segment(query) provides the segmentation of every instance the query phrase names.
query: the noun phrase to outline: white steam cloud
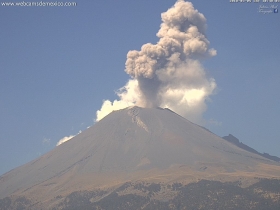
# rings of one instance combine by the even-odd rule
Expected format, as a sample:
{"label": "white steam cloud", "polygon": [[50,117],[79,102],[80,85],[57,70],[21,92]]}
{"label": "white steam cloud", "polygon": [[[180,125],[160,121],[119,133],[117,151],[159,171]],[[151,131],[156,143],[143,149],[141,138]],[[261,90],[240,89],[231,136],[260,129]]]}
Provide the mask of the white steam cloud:
{"label": "white steam cloud", "polygon": [[66,136],[61,139],[57,142],[56,146],[58,146],[68,141],[74,137],[76,135],[69,135],[71,136]]}
{"label": "white steam cloud", "polygon": [[207,77],[204,69],[200,61],[206,58],[211,57],[216,55],[216,50],[208,48],[210,43],[205,36],[206,26],[206,18],[193,7],[192,3],[182,0],[178,0],[173,7],[161,14],[162,22],[160,29],[157,34],[159,41],[155,44],[148,43],[143,45],[140,51],[133,50],[128,52],[127,56],[125,72],[130,75],[131,78],[124,87],[120,88],[117,94],[119,99],[112,102],[108,100],[104,101],[101,109],[97,111],[96,121],[98,121],[114,110],[118,110],[130,106],[135,105],[143,107],[158,107],[168,108],[185,117],[197,123],[201,122],[203,112],[207,109],[206,101],[216,88],[215,79]]}
{"label": "white steam cloud", "polygon": [[57,142],[56,146],[58,146],[70,140],[76,136],[77,135],[81,133],[83,131],[79,131],[79,133],[75,135],[66,136],[62,138]]}

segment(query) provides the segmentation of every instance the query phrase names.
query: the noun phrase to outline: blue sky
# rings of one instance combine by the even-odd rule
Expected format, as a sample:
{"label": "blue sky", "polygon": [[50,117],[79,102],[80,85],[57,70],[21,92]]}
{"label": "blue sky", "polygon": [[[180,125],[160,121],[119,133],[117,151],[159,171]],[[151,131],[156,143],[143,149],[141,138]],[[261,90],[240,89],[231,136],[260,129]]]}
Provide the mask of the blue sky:
{"label": "blue sky", "polygon": [[[101,106],[104,99],[113,100],[117,98],[114,92],[125,84],[130,77],[124,72],[127,51],[132,50],[139,50],[144,43],[157,43],[156,34],[161,23],[160,15],[176,2],[171,0],[103,1],[78,1],[76,7],[8,7],[0,6],[0,140],[0,175],[37,157],[55,147],[56,143],[65,136],[74,135],[94,124],[95,113]],[[217,55],[202,62],[208,75],[216,80],[217,86],[216,94],[211,96],[211,100],[207,102],[208,107],[203,116],[208,123],[204,126],[220,136],[232,134],[239,138],[242,142],[261,152],[266,152],[280,157],[280,134],[279,130],[280,110],[280,52],[279,47],[280,21],[280,13],[266,14],[259,12],[259,6],[280,6],[279,3],[231,3],[227,0],[211,1],[194,1],[193,6],[206,17],[208,26],[206,34],[211,46],[217,50]]]}

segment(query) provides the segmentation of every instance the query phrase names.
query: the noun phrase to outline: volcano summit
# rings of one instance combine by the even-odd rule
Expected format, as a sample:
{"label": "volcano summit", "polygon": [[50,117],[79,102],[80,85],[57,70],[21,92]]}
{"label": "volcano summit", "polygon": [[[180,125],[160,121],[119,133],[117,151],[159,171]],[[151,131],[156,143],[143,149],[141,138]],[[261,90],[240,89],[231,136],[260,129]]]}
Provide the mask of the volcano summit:
{"label": "volcano summit", "polygon": [[[213,205],[219,205],[216,209],[239,205],[240,209],[245,208],[259,209],[264,204],[271,209],[280,207],[280,163],[244,150],[212,133],[204,128],[192,123],[168,109],[156,108],[141,108],[136,106],[113,112],[90,128],[79,134],[72,139],[60,145],[48,153],[29,163],[10,171],[0,177],[0,209],[15,209],[19,206],[23,209],[144,209],[184,209],[184,206],[204,206],[207,210]],[[186,194],[206,197],[219,192],[224,196],[233,194],[238,197],[232,198],[228,202],[224,197],[223,202],[218,199],[210,202],[190,200],[188,204],[185,198]],[[208,187],[212,188],[206,192],[202,190]],[[246,204],[240,206],[239,200]]]}

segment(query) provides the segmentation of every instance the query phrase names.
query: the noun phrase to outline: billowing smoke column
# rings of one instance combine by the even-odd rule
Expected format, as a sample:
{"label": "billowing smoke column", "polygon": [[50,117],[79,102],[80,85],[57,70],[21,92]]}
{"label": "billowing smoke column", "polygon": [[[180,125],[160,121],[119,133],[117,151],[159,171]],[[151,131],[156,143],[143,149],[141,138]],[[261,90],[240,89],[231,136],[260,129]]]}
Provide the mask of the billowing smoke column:
{"label": "billowing smoke column", "polygon": [[112,111],[135,105],[145,107],[166,107],[195,122],[200,123],[202,118],[202,114],[206,109],[206,100],[213,92],[216,87],[215,79],[207,77],[203,67],[200,62],[200,60],[216,55],[216,50],[209,48],[209,42],[205,36],[206,26],[206,18],[193,7],[192,3],[182,0],[178,0],[173,7],[161,15],[162,19],[162,23],[157,35],[160,39],[156,45],[149,43],[143,45],[140,51],[133,50],[128,52],[127,57],[125,72],[132,77],[127,84],[118,91],[119,100],[112,102],[106,100],[98,111],[96,120],[97,122]]}

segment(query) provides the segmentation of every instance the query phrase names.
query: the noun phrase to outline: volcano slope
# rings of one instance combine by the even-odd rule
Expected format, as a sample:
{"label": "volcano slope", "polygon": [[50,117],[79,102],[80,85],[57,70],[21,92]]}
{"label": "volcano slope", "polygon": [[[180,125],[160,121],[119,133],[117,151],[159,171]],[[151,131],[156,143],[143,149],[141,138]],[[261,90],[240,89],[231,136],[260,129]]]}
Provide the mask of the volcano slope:
{"label": "volcano slope", "polygon": [[0,209],[125,209],[279,209],[280,205],[280,163],[244,150],[167,109],[130,107],[125,109],[113,112],[93,126],[47,153],[31,162],[10,171],[0,177]]}

